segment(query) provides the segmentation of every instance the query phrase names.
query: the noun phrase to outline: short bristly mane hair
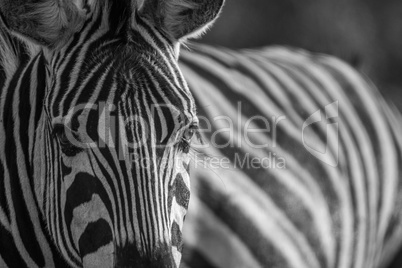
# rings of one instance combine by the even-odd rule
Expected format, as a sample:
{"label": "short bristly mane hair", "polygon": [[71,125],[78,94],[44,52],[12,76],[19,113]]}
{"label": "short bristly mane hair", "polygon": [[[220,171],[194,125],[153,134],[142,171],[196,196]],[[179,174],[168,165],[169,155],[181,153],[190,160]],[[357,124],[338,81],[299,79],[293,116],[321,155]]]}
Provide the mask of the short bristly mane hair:
{"label": "short bristly mane hair", "polygon": [[0,14],[0,78],[0,82],[4,82],[7,77],[11,77],[18,67],[18,66],[31,57],[35,55],[40,51],[40,47],[30,42],[27,42],[20,39],[13,35],[8,31],[3,19]]}
{"label": "short bristly mane hair", "polygon": [[5,28],[0,24],[0,78],[2,83],[6,78],[11,76],[16,70],[20,62],[20,55],[24,52],[20,50],[24,48],[22,47],[20,42],[15,37],[11,36]]}

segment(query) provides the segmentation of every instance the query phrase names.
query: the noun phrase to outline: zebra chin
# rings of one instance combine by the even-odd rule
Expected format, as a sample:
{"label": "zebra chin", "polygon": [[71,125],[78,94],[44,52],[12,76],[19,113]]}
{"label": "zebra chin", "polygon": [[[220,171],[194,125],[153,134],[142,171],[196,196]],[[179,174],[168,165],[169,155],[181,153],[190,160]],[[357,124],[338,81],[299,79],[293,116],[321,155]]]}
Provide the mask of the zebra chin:
{"label": "zebra chin", "polygon": [[[106,221],[100,218],[98,221],[88,224],[85,231],[81,236],[79,240],[79,249],[82,260],[82,266],[85,268],[110,268],[115,267],[124,268],[128,267],[145,268],[176,268],[180,266],[182,243],[173,246],[166,243],[162,243],[151,250],[153,251],[143,252],[144,248],[139,249],[137,244],[127,244],[124,246],[117,246],[110,227]],[[178,236],[179,234],[174,235]]]}
{"label": "zebra chin", "polygon": [[[144,254],[138,250],[137,246],[133,245],[127,245],[121,248],[120,247],[116,247],[114,242],[110,241],[109,243],[102,246],[95,251],[84,255],[82,259],[82,266],[85,268],[127,268],[131,267],[142,268],[178,268],[181,260],[181,253],[174,247],[167,245],[160,246],[151,253]],[[86,251],[82,247],[81,250]]]}

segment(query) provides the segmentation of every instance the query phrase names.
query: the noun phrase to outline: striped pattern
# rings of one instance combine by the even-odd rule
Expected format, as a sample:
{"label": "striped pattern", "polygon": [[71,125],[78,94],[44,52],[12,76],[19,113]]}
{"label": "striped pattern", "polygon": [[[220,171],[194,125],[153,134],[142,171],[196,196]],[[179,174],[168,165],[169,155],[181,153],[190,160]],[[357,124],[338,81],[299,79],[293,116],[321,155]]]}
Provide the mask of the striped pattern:
{"label": "striped pattern", "polygon": [[[400,207],[401,147],[401,116],[389,108],[369,83],[347,65],[335,59],[281,48],[239,52],[201,47],[183,55],[180,68],[177,63],[179,42],[171,41],[196,33],[216,17],[223,1],[186,2],[173,1],[161,7],[157,1],[142,3],[126,1],[74,1],[63,9],[48,0],[35,7],[31,5],[22,23],[10,12],[24,10],[18,1],[6,1],[2,8],[12,7],[4,14],[11,31],[35,40],[49,49],[18,41],[0,26],[0,267],[177,267],[181,257],[181,232],[189,198],[188,165],[188,143],[200,119],[202,130],[206,127],[205,117],[212,122],[210,131],[202,131],[208,148],[203,151],[209,158],[193,153],[193,185],[195,192],[185,230],[186,248],[184,267],[385,267],[401,243]],[[83,22],[64,32],[63,15],[73,20],[85,17]],[[42,31],[53,18],[57,18],[48,36],[30,27],[36,23]],[[191,95],[180,69],[187,79],[195,99]],[[137,10],[143,3],[143,13],[138,16]],[[34,17],[43,14],[50,21]],[[194,113],[198,105],[199,120]]]}
{"label": "striped pattern", "polygon": [[0,267],[177,267],[181,259],[182,241],[181,231],[188,204],[189,188],[187,141],[183,138],[193,133],[193,125],[197,123],[194,101],[178,67],[176,46],[149,22],[138,17],[135,26],[128,30],[122,26],[129,21],[115,21],[114,14],[123,14],[125,7],[118,4],[105,5],[98,3],[91,18],[86,21],[83,29],[57,51],[49,52],[31,44],[26,46],[12,37],[2,28],[0,43],[0,58],[9,57],[9,62],[2,62],[0,73]]}
{"label": "striped pattern", "polygon": [[[195,45],[190,51],[181,54],[181,69],[196,100],[201,128],[207,146],[198,154],[194,152],[191,173],[193,193],[184,232],[185,242],[184,267],[277,267],[308,268],[385,267],[402,242],[402,197],[402,117],[384,101],[373,85],[349,66],[335,58],[279,47],[251,50],[235,51]],[[321,161],[308,152],[308,148],[321,152]],[[317,117],[317,111],[321,111],[321,117]]]}

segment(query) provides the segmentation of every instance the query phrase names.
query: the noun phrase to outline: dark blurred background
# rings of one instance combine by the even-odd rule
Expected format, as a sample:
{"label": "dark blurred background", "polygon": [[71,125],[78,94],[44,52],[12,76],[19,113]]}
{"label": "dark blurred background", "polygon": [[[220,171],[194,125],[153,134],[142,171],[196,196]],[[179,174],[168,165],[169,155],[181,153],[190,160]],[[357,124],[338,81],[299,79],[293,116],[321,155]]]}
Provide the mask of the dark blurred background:
{"label": "dark blurred background", "polygon": [[347,61],[365,73],[376,83],[387,99],[392,99],[402,111],[402,0],[396,0],[272,0],[226,0],[226,4],[220,17],[214,26],[200,41],[206,43],[234,48],[255,47],[267,45],[280,44],[304,48],[312,51],[328,53],[339,57]]}

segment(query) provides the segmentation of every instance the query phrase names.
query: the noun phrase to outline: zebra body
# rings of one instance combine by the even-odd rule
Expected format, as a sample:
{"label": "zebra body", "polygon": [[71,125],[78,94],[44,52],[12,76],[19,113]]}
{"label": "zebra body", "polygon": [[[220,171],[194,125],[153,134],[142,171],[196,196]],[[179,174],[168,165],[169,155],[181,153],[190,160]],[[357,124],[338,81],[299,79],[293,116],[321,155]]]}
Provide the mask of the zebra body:
{"label": "zebra body", "polygon": [[388,106],[370,82],[344,62],[328,56],[310,54],[304,51],[277,47],[254,50],[233,51],[229,49],[195,46],[192,50],[181,54],[181,68],[196,101],[204,143],[201,154],[195,153],[191,173],[193,193],[184,233],[187,252],[183,257],[188,267],[327,267],[385,267],[401,244],[402,234],[402,117],[396,110]]}

